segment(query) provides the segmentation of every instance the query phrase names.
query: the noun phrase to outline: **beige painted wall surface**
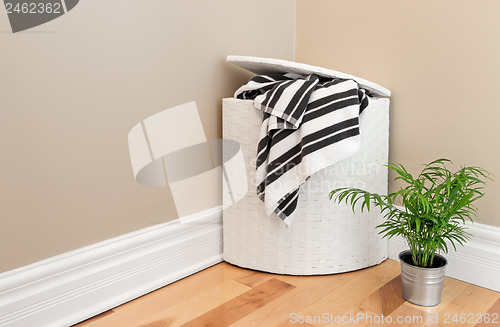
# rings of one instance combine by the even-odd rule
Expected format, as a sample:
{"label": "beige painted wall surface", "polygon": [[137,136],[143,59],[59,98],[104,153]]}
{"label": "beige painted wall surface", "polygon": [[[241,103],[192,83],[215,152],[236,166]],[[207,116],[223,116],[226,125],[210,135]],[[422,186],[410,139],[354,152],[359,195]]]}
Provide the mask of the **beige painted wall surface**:
{"label": "beige painted wall surface", "polygon": [[[224,62],[227,54],[236,54],[293,59],[295,3],[288,0],[270,1],[258,0],[249,5],[247,1],[215,0],[209,1],[195,0],[136,1],[84,0],[67,14],[53,21],[24,32],[12,34],[5,12],[0,14],[0,272],[135,230],[177,218],[169,189],[141,186],[134,181],[128,153],[127,134],[132,126],[151,115],[173,106],[196,100],[207,138],[220,137],[221,98],[231,96],[235,89],[247,81],[248,75]],[[193,191],[193,200],[204,196]]]}
{"label": "beige painted wall surface", "polygon": [[[415,174],[423,164],[439,157],[451,158],[456,164],[477,165],[487,169],[500,179],[500,105],[496,98],[500,84],[500,21],[500,2],[491,0],[471,1],[467,0],[415,1],[402,0],[356,1],[326,0],[297,0],[296,38],[296,60],[341,71],[365,78],[388,88],[392,91],[391,106],[391,120],[390,161],[406,164]],[[500,182],[495,182],[487,190],[487,195],[479,203],[479,222],[500,226],[500,218],[495,210],[500,194]],[[389,186],[393,189],[398,186],[393,183]]]}

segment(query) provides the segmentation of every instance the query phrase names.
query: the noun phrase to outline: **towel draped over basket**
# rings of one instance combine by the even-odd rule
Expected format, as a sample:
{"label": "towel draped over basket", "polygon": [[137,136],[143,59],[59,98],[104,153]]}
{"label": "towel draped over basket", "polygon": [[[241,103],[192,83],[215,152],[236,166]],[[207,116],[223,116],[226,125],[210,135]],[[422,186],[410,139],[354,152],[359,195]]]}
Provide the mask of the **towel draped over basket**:
{"label": "towel draped over basket", "polygon": [[274,212],[289,226],[292,221],[297,207],[300,187],[311,175],[337,162],[353,155],[360,147],[359,117],[369,104],[368,92],[363,89],[353,80],[336,78],[324,78],[313,74],[306,76],[293,73],[273,74],[257,75],[234,93],[237,99],[253,99],[255,107],[263,112],[263,117],[257,149],[256,167],[257,171],[257,194],[264,203],[268,215]]}
{"label": "towel draped over basket", "polygon": [[[268,216],[266,207],[255,191],[266,177],[258,176],[256,165],[258,144],[268,132],[268,125],[262,123],[264,115],[272,125],[281,123],[260,108],[255,109],[253,100],[230,98],[223,99],[223,138],[235,141],[240,145],[245,165],[249,189],[239,201],[233,203],[230,197],[224,200],[225,208],[223,214],[223,257],[225,261],[242,267],[282,274],[303,275],[314,275],[346,272],[378,264],[387,258],[387,240],[380,237],[375,227],[384,221],[380,212],[373,211],[354,214],[349,204],[335,204],[327,196],[332,189],[340,187],[360,187],[376,193],[386,194],[388,183],[387,163],[388,159],[390,90],[374,83],[355,76],[324,68],[278,59],[237,56],[228,56],[228,61],[257,75],[289,74],[301,75],[303,80],[310,75],[333,79],[341,78],[335,86],[356,89],[356,85],[349,80],[355,81],[363,89],[370,91],[368,106],[360,113],[359,106],[350,106],[353,116],[345,119],[354,119],[358,116],[360,134],[336,143],[337,146],[360,139],[360,148],[352,155],[311,175],[306,182],[300,185],[298,200],[292,224],[288,226],[276,215]],[[273,138],[264,142],[271,143],[271,150],[287,153],[280,148],[283,144],[280,138],[308,127],[307,112],[301,116],[290,114],[295,120],[281,121],[283,125],[299,123],[298,129],[271,130]],[[278,86],[282,81],[273,82],[256,79],[244,86],[248,92],[244,96],[257,97],[263,93],[258,86],[269,82],[268,89],[283,93],[287,90]],[[269,99],[268,103],[284,100],[285,104],[280,111],[286,113],[287,97],[280,97],[274,100]],[[359,96],[352,92],[353,101],[363,103]],[[296,157],[309,160],[313,153]],[[312,120],[320,124],[326,119],[322,118]],[[270,193],[269,184],[265,190],[266,197]],[[343,110],[337,110],[330,114],[342,113]],[[266,95],[259,98],[265,103]],[[297,86],[307,85],[298,81]],[[277,111],[277,106],[272,105],[273,111]],[[296,145],[302,140],[297,137]],[[347,145],[345,151],[352,151]],[[317,84],[326,82],[320,79]],[[231,187],[230,194],[235,193]],[[300,150],[308,148],[308,144]]]}

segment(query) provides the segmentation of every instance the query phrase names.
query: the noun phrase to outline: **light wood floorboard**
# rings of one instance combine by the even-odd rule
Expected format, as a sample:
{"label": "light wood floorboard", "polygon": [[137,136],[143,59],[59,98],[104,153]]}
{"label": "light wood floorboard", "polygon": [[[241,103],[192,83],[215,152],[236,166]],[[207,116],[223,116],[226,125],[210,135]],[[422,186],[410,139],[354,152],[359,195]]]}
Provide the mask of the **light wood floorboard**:
{"label": "light wood floorboard", "polygon": [[[343,274],[307,277],[279,275],[243,269],[226,263],[221,263],[74,326],[77,327],[166,327],[183,326],[246,327],[299,326],[303,327],[328,326],[386,326],[391,325],[400,327],[455,326],[487,327],[500,326],[500,293],[446,277],[444,284],[441,304],[434,307],[420,307],[406,302],[401,295],[400,264],[390,259],[377,266]],[[477,317],[489,316],[489,321],[477,322]]]}

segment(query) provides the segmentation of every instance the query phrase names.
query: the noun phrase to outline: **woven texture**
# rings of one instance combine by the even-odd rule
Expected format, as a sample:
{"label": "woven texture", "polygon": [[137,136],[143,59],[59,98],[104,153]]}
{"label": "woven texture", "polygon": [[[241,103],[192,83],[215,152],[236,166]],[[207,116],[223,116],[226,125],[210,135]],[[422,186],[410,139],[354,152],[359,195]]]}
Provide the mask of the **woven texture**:
{"label": "woven texture", "polygon": [[387,242],[379,236],[375,227],[383,221],[381,214],[375,211],[354,214],[347,204],[336,205],[329,198],[329,192],[335,188],[344,186],[357,187],[379,193],[387,193],[388,181],[388,172],[385,166],[388,160],[389,118],[389,100],[385,98],[372,98],[369,106],[364,112],[360,120],[361,140],[361,149],[352,157],[341,161],[311,176],[309,180],[301,186],[297,213],[290,228],[286,226],[281,219],[274,214],[267,216],[262,202],[256,195],[255,163],[256,151],[262,117],[260,112],[253,107],[252,100],[241,100],[229,98],[223,100],[223,138],[237,141],[241,146],[246,165],[249,190],[245,197],[230,207],[226,202],[223,217],[224,248],[223,257],[225,261],[242,267],[281,274],[302,275],[330,274],[355,270],[375,265],[387,258]]}

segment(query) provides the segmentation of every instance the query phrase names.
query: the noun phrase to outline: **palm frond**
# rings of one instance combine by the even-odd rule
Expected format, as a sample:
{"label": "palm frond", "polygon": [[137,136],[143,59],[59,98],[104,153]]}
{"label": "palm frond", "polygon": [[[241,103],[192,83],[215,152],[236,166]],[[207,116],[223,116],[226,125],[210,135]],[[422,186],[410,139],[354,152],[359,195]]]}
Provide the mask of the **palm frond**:
{"label": "palm frond", "polygon": [[[484,196],[483,190],[488,181],[493,181],[490,173],[483,168],[463,166],[455,172],[451,172],[445,165],[453,163],[448,159],[441,158],[424,165],[420,174],[415,177],[401,164],[388,163],[386,166],[397,174],[394,180],[401,180],[407,184],[404,188],[386,195],[373,193],[357,188],[351,188],[345,187],[336,189],[330,192],[330,198],[337,203],[347,203],[355,213],[357,208],[362,212],[378,208],[385,219],[383,223],[377,226],[381,235],[386,238],[391,238],[395,236],[402,236],[410,248],[414,264],[423,267],[432,265],[434,254],[439,251],[447,253],[449,249],[447,241],[456,250],[457,245],[464,245],[471,237],[464,228],[465,220],[470,220],[478,214],[478,210],[474,202]],[[394,204],[399,202],[405,207],[402,211]]]}

